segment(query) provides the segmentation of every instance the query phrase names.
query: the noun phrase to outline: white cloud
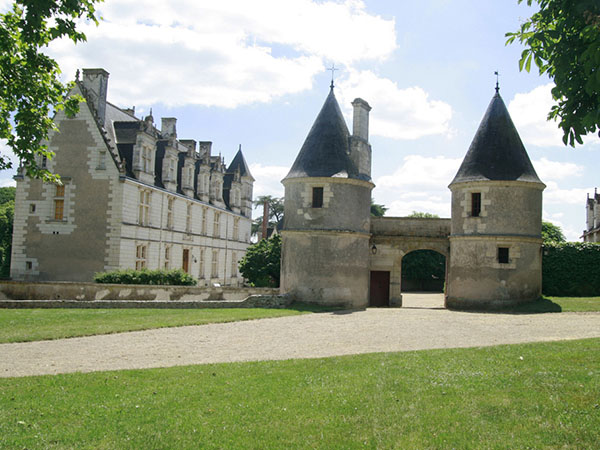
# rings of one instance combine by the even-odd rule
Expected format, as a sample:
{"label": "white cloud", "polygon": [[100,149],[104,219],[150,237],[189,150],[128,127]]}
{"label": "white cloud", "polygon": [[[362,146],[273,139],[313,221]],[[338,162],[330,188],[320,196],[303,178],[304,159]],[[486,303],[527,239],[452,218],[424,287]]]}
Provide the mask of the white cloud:
{"label": "white cloud", "polygon": [[581,176],[584,171],[584,167],[573,163],[555,161],[551,161],[546,158],[542,158],[539,160],[533,161],[534,168],[542,181],[547,180],[557,180]]}
{"label": "white cloud", "polygon": [[409,155],[404,158],[403,164],[391,175],[380,176],[376,181],[377,188],[390,189],[403,189],[411,187],[418,193],[419,189],[424,187],[441,189],[445,190],[456,174],[462,160],[461,158],[447,158],[442,156],[434,157],[425,157],[418,155]]}
{"label": "white cloud", "polygon": [[521,138],[526,145],[564,147],[562,140],[563,135],[562,130],[558,128],[558,122],[547,120],[547,116],[554,102],[552,98],[551,91],[554,85],[553,82],[545,85],[539,86],[529,92],[523,93],[517,93],[508,106],[508,110]]}
{"label": "white cloud", "polygon": [[562,204],[581,205],[582,209],[585,207],[585,201],[588,193],[593,192],[593,188],[577,188],[563,189],[554,181],[546,182],[547,187],[544,191],[543,195],[544,203],[551,204]]}
{"label": "white cloud", "polygon": [[438,134],[451,135],[449,123],[452,116],[451,106],[441,101],[429,99],[429,95],[420,87],[399,88],[396,82],[386,78],[381,78],[370,71],[356,71],[350,70],[350,76],[338,83],[341,103],[349,114],[349,103],[356,97],[360,97],[367,101],[373,108],[370,118],[370,134],[396,139],[417,139],[424,136]]}
{"label": "white cloud", "polygon": [[325,63],[333,62],[349,64],[364,60],[383,60],[396,48],[395,22],[366,13],[364,1],[354,0],[317,2],[312,0],[258,0],[250,2],[243,0],[200,1],[176,0],[169,2],[150,0],[141,8],[132,0],[113,0],[100,5],[101,14],[104,18],[99,27],[87,24],[82,27],[89,40],[76,46],[65,40],[52,45],[51,50],[70,79],[78,67],[103,67],[112,74],[109,99],[122,105],[162,103],[171,106],[193,104],[231,108],[256,102],[266,102],[283,95],[310,89],[315,75],[323,71]]}
{"label": "white cloud", "polygon": [[281,180],[286,176],[290,169],[289,167],[279,166],[273,166],[263,165],[259,163],[255,163],[250,165],[249,169],[255,180],[253,192],[254,198],[264,195],[270,195],[276,197],[283,197],[284,193],[284,189]]}

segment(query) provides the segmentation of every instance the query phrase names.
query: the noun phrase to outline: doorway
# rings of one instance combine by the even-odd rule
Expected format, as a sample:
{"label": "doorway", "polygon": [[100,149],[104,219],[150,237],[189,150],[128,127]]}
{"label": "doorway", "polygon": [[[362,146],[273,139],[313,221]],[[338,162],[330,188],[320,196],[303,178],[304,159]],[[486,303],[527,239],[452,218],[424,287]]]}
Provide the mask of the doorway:
{"label": "doorway", "polygon": [[390,271],[370,271],[370,297],[369,306],[376,307],[385,307],[389,306],[390,284]]}
{"label": "doorway", "polygon": [[182,268],[184,272],[189,273],[189,249],[183,249],[183,253]]}

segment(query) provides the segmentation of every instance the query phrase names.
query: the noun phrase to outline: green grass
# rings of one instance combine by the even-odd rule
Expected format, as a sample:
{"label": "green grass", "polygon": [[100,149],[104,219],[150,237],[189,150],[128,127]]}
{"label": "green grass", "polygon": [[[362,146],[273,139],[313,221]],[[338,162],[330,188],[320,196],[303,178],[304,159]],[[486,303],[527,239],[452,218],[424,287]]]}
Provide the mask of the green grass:
{"label": "green grass", "polygon": [[512,312],[529,313],[560,312],[600,312],[600,297],[552,297],[544,296],[543,298],[537,301],[520,305],[516,307],[510,308]]}
{"label": "green grass", "polygon": [[56,449],[75,448],[91,449],[302,448],[345,449],[425,448],[498,449],[552,448],[595,449],[600,441],[600,338],[587,340],[462,349],[373,354],[322,359],[188,366],[175,368],[0,379],[0,448]]}
{"label": "green grass", "polygon": [[287,309],[248,308],[214,309],[0,309],[0,343],[32,341],[113,333],[118,332],[190,325],[200,325],[210,323],[226,322],[273,317],[279,317],[307,313],[313,311],[324,311],[324,308],[297,305],[299,306]]}

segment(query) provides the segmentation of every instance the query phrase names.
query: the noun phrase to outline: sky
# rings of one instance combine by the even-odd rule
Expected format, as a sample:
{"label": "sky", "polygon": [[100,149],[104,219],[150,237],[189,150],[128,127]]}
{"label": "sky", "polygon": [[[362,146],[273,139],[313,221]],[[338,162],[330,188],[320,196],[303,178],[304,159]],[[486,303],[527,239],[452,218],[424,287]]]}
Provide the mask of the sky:
{"label": "sky", "polygon": [[[58,61],[65,81],[72,81],[78,68],[103,68],[109,72],[108,101],[122,108],[135,106],[136,116],[141,118],[151,110],[158,125],[161,117],[177,117],[178,138],[213,141],[213,153],[221,153],[229,163],[240,145],[256,181],[254,195],[283,196],[282,180],[292,165],[328,93],[331,80],[330,66],[335,65],[335,93],[351,130],[351,101],[358,96],[371,104],[370,137],[373,153],[374,201],[388,207],[387,216],[404,216],[416,211],[450,217],[450,184],[492,99],[498,70],[501,94],[537,172],[544,184],[543,219],[561,226],[568,240],[578,241],[585,227],[585,197],[599,187],[600,139],[592,134],[576,149],[564,146],[556,123],[545,121],[551,105],[551,81],[532,68],[532,73],[519,72],[518,61],[523,48],[518,44],[505,46],[505,33],[514,30],[537,9],[513,0],[335,0],[218,0],[145,0],[143,7],[134,0],[108,0],[98,5],[100,24],[80,23],[88,41],[76,45],[66,40],[55,42],[46,51]],[[11,171],[0,172],[0,185],[14,184]],[[10,0],[0,0],[0,10],[5,10]]]}

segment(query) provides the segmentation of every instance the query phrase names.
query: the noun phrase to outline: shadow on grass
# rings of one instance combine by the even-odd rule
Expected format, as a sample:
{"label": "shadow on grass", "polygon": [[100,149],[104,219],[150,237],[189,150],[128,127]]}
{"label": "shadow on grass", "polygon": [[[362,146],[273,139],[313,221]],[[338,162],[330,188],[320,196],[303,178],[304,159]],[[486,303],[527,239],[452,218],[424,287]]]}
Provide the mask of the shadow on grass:
{"label": "shadow on grass", "polygon": [[547,298],[541,298],[536,301],[525,303],[505,309],[498,311],[504,313],[527,314],[550,313],[557,313],[562,312],[562,307],[558,304]]}
{"label": "shadow on grass", "polygon": [[294,302],[289,306],[284,309],[294,310],[301,312],[316,312],[314,313],[323,312],[339,312],[344,311],[344,312],[348,311],[347,308],[332,306],[317,305],[313,304],[298,302]]}

